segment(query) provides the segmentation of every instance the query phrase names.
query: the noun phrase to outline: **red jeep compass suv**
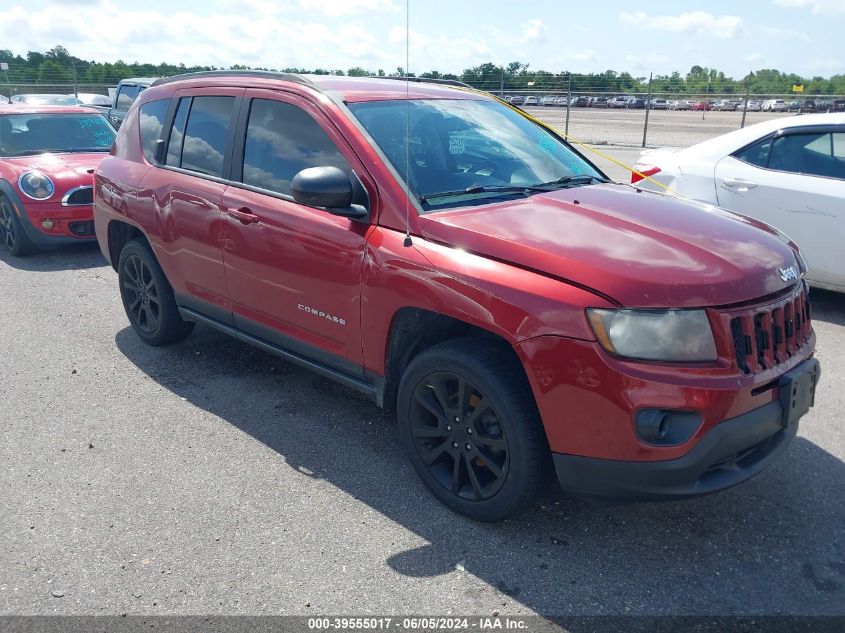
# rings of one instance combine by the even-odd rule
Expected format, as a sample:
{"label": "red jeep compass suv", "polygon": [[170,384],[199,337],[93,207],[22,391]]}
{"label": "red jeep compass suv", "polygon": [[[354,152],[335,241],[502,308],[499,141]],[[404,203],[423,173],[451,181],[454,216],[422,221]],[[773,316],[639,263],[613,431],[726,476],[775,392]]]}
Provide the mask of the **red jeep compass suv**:
{"label": "red jeep compass suv", "polygon": [[400,433],[414,468],[433,493],[454,510],[480,520],[498,520],[532,503],[554,470],[563,488],[588,494],[653,499],[686,497],[724,489],[757,474],[783,453],[812,402],[819,373],[802,260],[790,240],[765,225],[721,210],[613,183],[554,132],[490,95],[457,86],[374,78],[310,77],[258,72],[215,72],[161,80],[138,96],[120,129],[114,148],[95,173],[95,229],[102,250],[119,274],[119,288],[129,320],[139,336],[153,346],[176,342],[189,334],[195,322],[206,324],[364,392],[382,406],[396,407]]}

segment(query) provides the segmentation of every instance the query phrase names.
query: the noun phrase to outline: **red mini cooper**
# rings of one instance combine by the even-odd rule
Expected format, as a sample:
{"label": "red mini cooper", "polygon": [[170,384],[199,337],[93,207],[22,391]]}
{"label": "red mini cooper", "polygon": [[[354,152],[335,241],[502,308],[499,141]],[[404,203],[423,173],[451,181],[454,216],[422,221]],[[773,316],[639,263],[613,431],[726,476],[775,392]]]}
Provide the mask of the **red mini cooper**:
{"label": "red mini cooper", "polygon": [[42,248],[95,239],[92,212],[92,190],[93,172],[114,141],[115,131],[106,118],[95,109],[73,107],[0,105],[0,240],[13,255],[22,256]]}

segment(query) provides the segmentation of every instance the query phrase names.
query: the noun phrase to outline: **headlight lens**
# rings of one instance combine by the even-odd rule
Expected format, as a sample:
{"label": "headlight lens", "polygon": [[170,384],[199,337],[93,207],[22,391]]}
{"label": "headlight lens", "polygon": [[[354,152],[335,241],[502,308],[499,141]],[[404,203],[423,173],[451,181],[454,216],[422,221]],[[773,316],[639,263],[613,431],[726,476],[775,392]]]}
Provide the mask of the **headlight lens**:
{"label": "headlight lens", "polygon": [[611,353],[633,359],[671,361],[713,361],[718,358],[711,326],[704,310],[666,310],[668,311],[587,309],[588,319],[601,345]]}
{"label": "headlight lens", "polygon": [[43,200],[52,196],[55,191],[54,185],[50,178],[38,171],[33,171],[25,174],[20,178],[19,183],[21,191],[30,198],[38,200]]}

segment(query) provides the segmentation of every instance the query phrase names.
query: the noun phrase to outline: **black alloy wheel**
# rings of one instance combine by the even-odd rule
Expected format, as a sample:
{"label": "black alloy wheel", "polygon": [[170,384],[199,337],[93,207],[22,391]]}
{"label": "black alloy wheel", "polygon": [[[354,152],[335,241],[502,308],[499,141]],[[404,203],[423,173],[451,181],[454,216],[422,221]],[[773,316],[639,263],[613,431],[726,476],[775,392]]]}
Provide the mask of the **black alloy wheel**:
{"label": "black alloy wheel", "polygon": [[146,333],[154,333],[159,324],[161,309],[161,302],[158,289],[151,271],[144,261],[138,255],[130,255],[126,259],[122,286],[126,302],[126,310],[134,326]]}
{"label": "black alloy wheel", "polygon": [[411,430],[416,450],[436,481],[452,494],[465,499],[478,501],[491,498],[501,489],[507,477],[510,464],[508,440],[501,422],[489,399],[485,398],[476,385],[459,373],[439,371],[428,375],[418,383],[414,391],[410,415]]}
{"label": "black alloy wheel", "polygon": [[158,346],[174,343],[186,338],[193,331],[194,323],[183,320],[177,306],[172,288],[148,244],[141,240],[132,240],[121,249],[118,267],[120,293],[127,316],[137,335],[148,344]]}
{"label": "black alloy wheel", "polygon": [[456,512],[478,521],[499,521],[531,505],[547,485],[552,471],[551,456],[543,427],[531,389],[520,361],[508,345],[491,338],[478,336],[448,340],[426,349],[411,360],[403,374],[397,394],[397,414],[400,435],[415,471],[435,496]]}
{"label": "black alloy wheel", "polygon": [[28,237],[24,234],[10,201],[4,196],[0,194],[0,240],[5,248],[12,254],[16,256],[22,256],[27,254],[34,250],[33,246]]}

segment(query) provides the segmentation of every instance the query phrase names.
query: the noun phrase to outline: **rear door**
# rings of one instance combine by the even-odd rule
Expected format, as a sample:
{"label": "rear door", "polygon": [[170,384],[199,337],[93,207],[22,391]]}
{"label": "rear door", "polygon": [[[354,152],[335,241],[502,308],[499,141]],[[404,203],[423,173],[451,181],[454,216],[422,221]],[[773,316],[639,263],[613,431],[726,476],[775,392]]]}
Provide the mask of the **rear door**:
{"label": "rear door", "polygon": [[239,124],[238,145],[232,165],[232,185],[224,193],[223,261],[235,319],[240,329],[287,348],[310,355],[317,354],[320,361],[351,373],[361,373],[360,287],[368,224],[334,216],[325,211],[295,203],[290,192],[291,178],[303,168],[332,165],[349,172],[363,173],[363,168],[349,145],[317,107],[299,96],[268,90],[247,90]]}
{"label": "rear door", "polygon": [[153,199],[161,228],[160,256],[176,293],[179,303],[225,322],[232,322],[223,267],[220,234],[222,221],[221,199],[229,176],[235,121],[244,89],[208,88],[176,91],[177,107],[167,136],[163,163],[156,169],[151,169],[143,181],[143,187]]}
{"label": "rear door", "polygon": [[842,264],[841,245],[845,243],[845,126],[815,126],[804,128],[792,128],[765,138],[719,161],[715,169],[716,187],[719,206],[762,220],[781,230],[798,244],[808,264],[810,281],[845,287],[845,268]]}

